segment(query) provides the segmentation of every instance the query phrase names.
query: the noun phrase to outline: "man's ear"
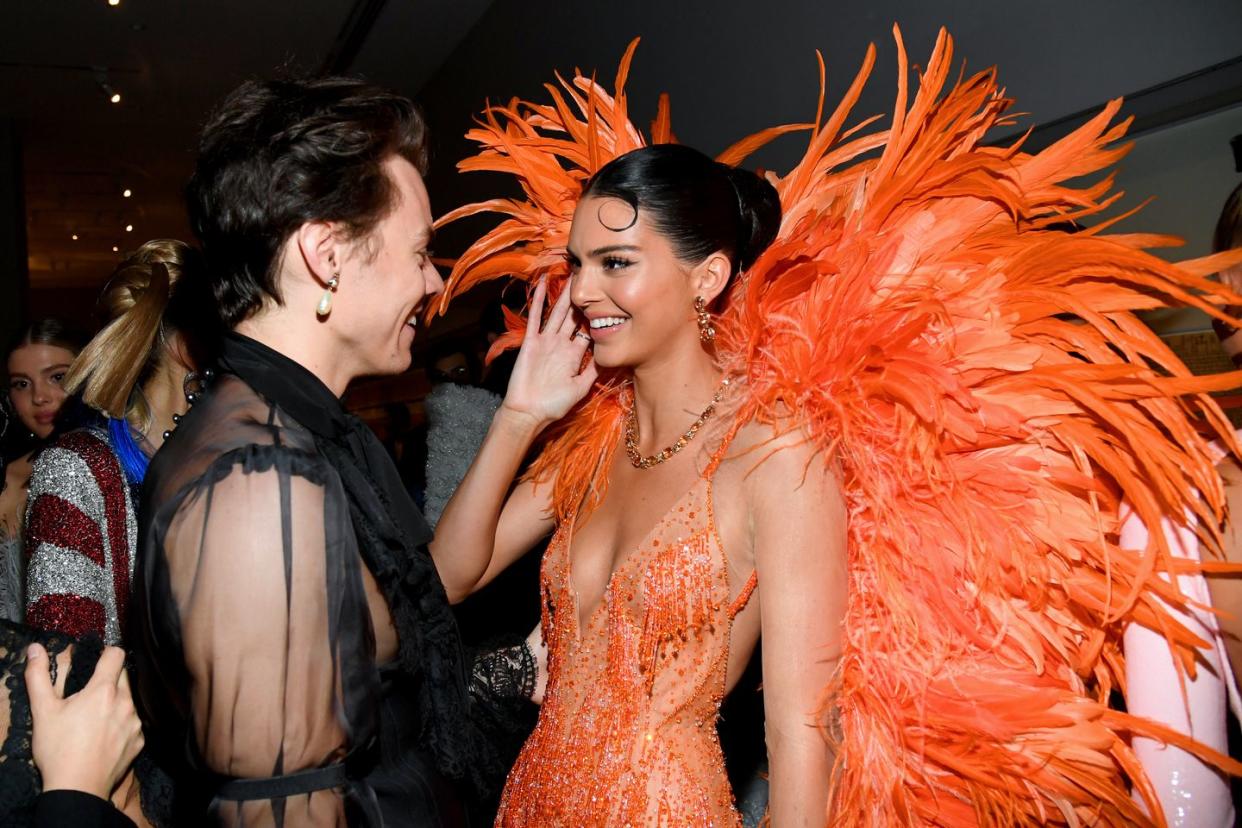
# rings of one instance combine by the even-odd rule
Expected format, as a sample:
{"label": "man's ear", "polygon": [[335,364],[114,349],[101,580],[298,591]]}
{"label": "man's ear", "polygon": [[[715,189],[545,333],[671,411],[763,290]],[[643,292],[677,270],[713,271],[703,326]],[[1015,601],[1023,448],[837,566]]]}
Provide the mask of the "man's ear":
{"label": "man's ear", "polygon": [[323,221],[312,221],[303,224],[292,234],[299,254],[308,272],[322,287],[326,287],[331,279],[335,277],[339,278],[343,251],[343,247],[333,224]]}

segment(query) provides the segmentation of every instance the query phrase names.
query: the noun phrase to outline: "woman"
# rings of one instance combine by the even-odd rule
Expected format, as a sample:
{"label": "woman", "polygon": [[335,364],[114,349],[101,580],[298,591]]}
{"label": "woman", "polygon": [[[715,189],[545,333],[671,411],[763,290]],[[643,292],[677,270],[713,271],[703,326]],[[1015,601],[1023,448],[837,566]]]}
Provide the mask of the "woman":
{"label": "woman", "polygon": [[[899,99],[888,130],[867,134],[846,124],[874,61],[874,48],[839,108],[809,124],[772,128],[735,144],[717,160],[731,166],[777,134],[809,129],[808,152],[785,176],[767,175],[781,199],[780,230],[764,239],[759,181],[673,149],[668,106],[660,105],[649,148],[627,117],[623,59],[615,95],[578,74],[552,106],[517,101],[489,109],[469,136],[484,147],[461,167],[514,173],[528,197],[464,205],[441,221],[492,211],[507,218],[457,260],[441,300],[490,277],[547,278],[531,305],[513,382],[482,453],[441,521],[434,554],[451,596],[468,593],[546,531],[555,531],[542,576],[549,679],[541,721],[507,783],[499,825],[738,824],[712,745],[714,712],[737,661],[761,629],[774,824],[894,825],[1147,824],[1157,798],[1130,745],[1135,735],[1168,739],[1232,773],[1242,764],[1146,719],[1109,709],[1106,699],[1124,678],[1124,622],[1145,621],[1189,664],[1201,641],[1169,608],[1186,604],[1165,578],[1187,568],[1158,538],[1139,551],[1119,542],[1123,499],[1146,522],[1202,523],[1213,540],[1225,499],[1202,422],[1222,433],[1222,414],[1205,392],[1227,388],[1233,378],[1194,378],[1132,312],[1185,302],[1224,319],[1217,306],[1240,297],[1205,279],[1211,260],[1172,265],[1139,248],[1150,238],[1063,230],[1064,222],[1105,211],[1110,180],[1078,189],[1065,181],[1113,164],[1123,127],[1109,127],[1117,104],[1038,155],[981,142],[1009,106],[989,71],[954,84],[951,41],[943,31],[913,90],[899,32]],[[567,411],[513,496],[506,493],[533,433]],[[685,180],[691,169],[710,169],[733,186],[714,189]],[[713,233],[711,215],[735,205],[733,232]],[[594,361],[581,369],[580,321],[589,326]],[[681,324],[716,345],[699,353]],[[543,323],[543,297],[563,292]]]}
{"label": "woman", "polygon": [[180,241],[158,240],[145,243],[117,268],[99,300],[105,325],[64,374],[64,391],[80,395],[85,408],[76,418],[86,423],[61,434],[39,454],[30,481],[29,516],[24,540],[29,558],[26,597],[27,623],[34,627],[78,637],[92,633],[110,644],[121,644],[129,605],[137,531],[136,499],[150,459],[190,405],[201,383],[195,369],[207,338],[198,320],[203,303],[192,297],[183,273],[196,265],[193,250]]}
{"label": "woman", "polygon": [[[1242,708],[1236,695],[1236,678],[1242,671],[1242,578],[1223,576],[1207,578],[1213,605],[1227,613],[1219,622],[1225,633],[1225,650],[1235,678],[1232,702]],[[1225,547],[1226,558],[1234,562],[1242,562],[1242,494],[1242,460],[1230,455],[1221,461],[1220,470],[1225,480],[1232,519]],[[1213,252],[1242,251],[1242,183],[1231,192],[1220,213],[1213,237]],[[1236,367],[1242,367],[1242,330],[1217,320],[1214,328],[1224,349]],[[1222,281],[1235,291],[1242,293],[1242,260],[1222,270],[1219,275]],[[1242,318],[1242,305],[1229,308],[1233,316]]]}
{"label": "woman", "polygon": [[308,81],[246,83],[229,96],[205,127],[189,192],[190,221],[202,243],[215,309],[229,331],[222,342],[215,381],[152,460],[144,486],[135,605],[139,696],[150,738],[169,759],[185,807],[184,824],[423,827],[464,822],[458,786],[488,774],[470,719],[466,663],[445,594],[423,545],[431,536],[383,446],[363,423],[346,412],[339,398],[357,376],[399,373],[409,367],[417,312],[443,285],[428,252],[432,231],[426,187],[424,122],[408,100],[352,79],[326,78]]}
{"label": "woman", "polygon": [[[1242,589],[1236,572],[1201,573],[1192,572],[1176,577],[1177,589],[1196,603],[1179,614],[1178,619],[1209,645],[1198,652],[1196,675],[1188,677],[1177,664],[1160,632],[1140,623],[1131,624],[1124,635],[1130,691],[1127,707],[1224,752],[1229,751],[1227,713],[1231,709],[1236,719],[1242,712],[1237,679],[1242,663]],[[1135,750],[1159,796],[1159,803],[1169,824],[1212,828],[1236,825],[1231,781],[1210,764],[1190,752],[1155,738],[1136,739]],[[1242,468],[1237,457],[1228,454],[1219,461],[1230,518],[1221,550],[1227,562],[1242,564],[1242,535],[1238,523],[1242,510]],[[1213,253],[1223,253],[1242,247],[1242,185],[1228,197],[1213,236]],[[1160,529],[1173,554],[1196,561],[1211,560],[1215,552],[1205,552],[1193,527],[1178,527],[1165,520]],[[1223,320],[1213,320],[1215,332],[1236,366],[1242,362],[1242,337],[1235,326]],[[1141,549],[1151,540],[1147,526],[1132,519],[1123,528],[1123,543]],[[1221,269],[1220,280],[1236,291],[1242,290],[1242,262]],[[1228,312],[1238,318],[1242,307],[1234,305]]]}
{"label": "woman", "polygon": [[[752,173],[728,168],[685,146],[669,145],[634,151],[605,166],[588,182],[576,211],[567,250],[573,280],[539,327],[545,288],[537,288],[528,331],[504,403],[471,471],[442,517],[432,551],[451,596],[484,585],[549,531],[555,532],[543,565],[550,676],[539,724],[509,776],[498,824],[530,824],[578,813],[585,824],[644,824],[658,815],[672,824],[739,824],[714,730],[721,700],[740,676],[763,631],[764,684],[772,770],[772,818],[789,825],[826,811],[830,755],[814,724],[818,695],[833,673],[845,598],[843,505],[828,462],[795,437],[718,412],[736,411],[743,378],[725,375],[714,360],[711,323],[703,318],[735,277],[760,255],[779,227],[780,209],[775,189]],[[597,365],[626,387],[611,441],[583,449],[604,493],[567,516],[555,514],[555,480],[525,481],[506,499],[509,483],[540,431],[565,414],[595,380]],[[548,380],[574,375],[589,344],[594,354],[585,371],[559,387]],[[809,647],[819,658],[799,658]],[[603,738],[602,755],[590,747]]]}
{"label": "woman", "polygon": [[26,328],[6,355],[7,403],[0,412],[3,419],[0,429],[0,460],[4,465],[4,476],[0,483],[0,618],[20,622],[24,616],[25,560],[22,543],[34,447],[51,436],[56,418],[66,397],[63,381],[81,346],[81,341],[56,319],[37,320]]}

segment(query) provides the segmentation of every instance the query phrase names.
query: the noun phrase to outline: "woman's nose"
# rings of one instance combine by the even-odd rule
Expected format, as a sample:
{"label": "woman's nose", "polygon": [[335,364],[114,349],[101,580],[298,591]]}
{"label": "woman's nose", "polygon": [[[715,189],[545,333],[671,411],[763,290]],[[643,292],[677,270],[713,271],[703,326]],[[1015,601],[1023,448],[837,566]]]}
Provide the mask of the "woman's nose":
{"label": "woman's nose", "polygon": [[570,276],[570,300],[572,305],[580,309],[596,298],[593,281],[581,269]]}

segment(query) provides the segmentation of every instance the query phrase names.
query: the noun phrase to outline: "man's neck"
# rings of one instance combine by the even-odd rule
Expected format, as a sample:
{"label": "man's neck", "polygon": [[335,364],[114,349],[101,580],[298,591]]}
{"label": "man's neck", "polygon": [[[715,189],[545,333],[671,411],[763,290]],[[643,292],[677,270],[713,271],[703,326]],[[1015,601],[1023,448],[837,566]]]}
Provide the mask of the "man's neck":
{"label": "man's neck", "polygon": [[338,347],[326,326],[309,313],[293,313],[288,306],[267,309],[238,324],[235,329],[238,333],[258,341],[304,367],[322,381],[339,398],[354,377],[352,359]]}

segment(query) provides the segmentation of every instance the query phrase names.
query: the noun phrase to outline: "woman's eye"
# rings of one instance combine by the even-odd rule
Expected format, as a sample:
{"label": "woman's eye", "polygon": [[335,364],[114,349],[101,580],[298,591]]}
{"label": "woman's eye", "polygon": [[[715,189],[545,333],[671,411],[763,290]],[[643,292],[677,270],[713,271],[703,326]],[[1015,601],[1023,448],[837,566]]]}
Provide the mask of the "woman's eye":
{"label": "woman's eye", "polygon": [[65,372],[59,372],[52,375],[51,378],[52,382],[58,386],[62,384],[65,376]]}
{"label": "woman's eye", "polygon": [[618,257],[609,256],[603,259],[602,263],[604,270],[618,270],[627,267],[632,263],[630,260]]}
{"label": "woman's eye", "polygon": [[11,382],[9,386],[10,390],[24,390],[28,386],[28,382],[25,380],[16,380]]}

